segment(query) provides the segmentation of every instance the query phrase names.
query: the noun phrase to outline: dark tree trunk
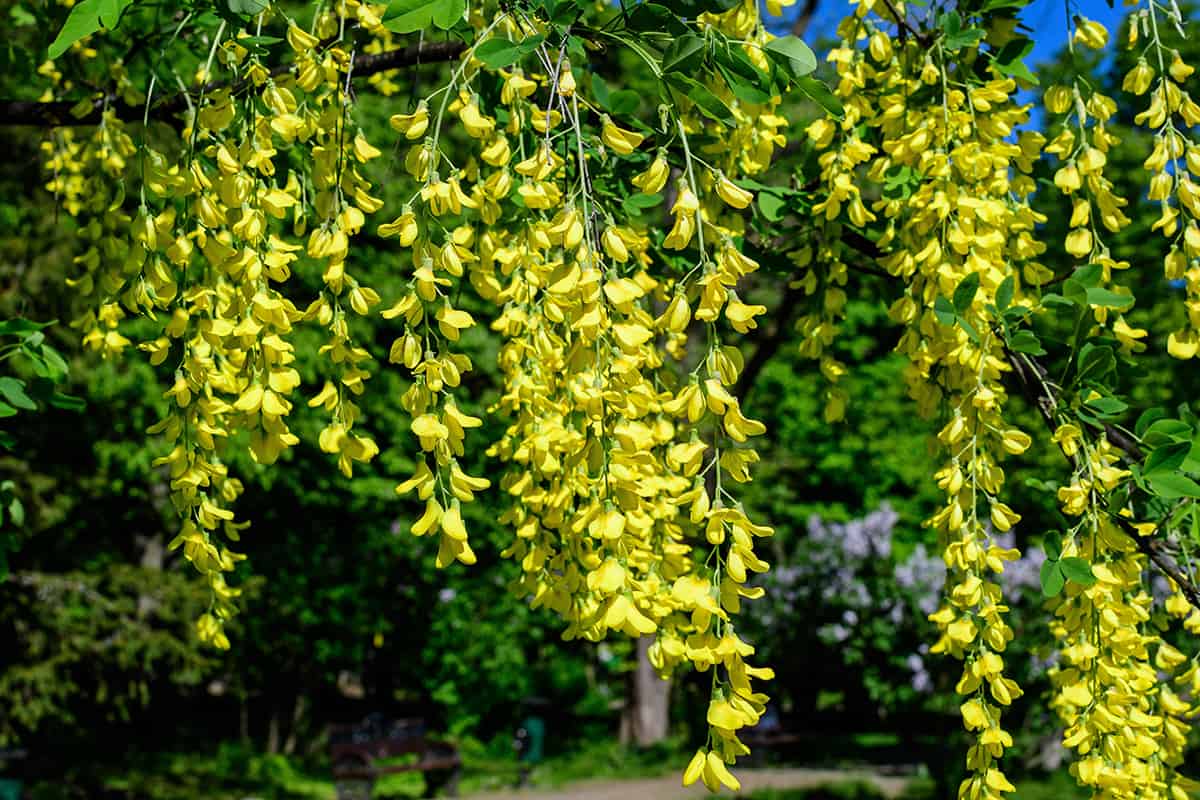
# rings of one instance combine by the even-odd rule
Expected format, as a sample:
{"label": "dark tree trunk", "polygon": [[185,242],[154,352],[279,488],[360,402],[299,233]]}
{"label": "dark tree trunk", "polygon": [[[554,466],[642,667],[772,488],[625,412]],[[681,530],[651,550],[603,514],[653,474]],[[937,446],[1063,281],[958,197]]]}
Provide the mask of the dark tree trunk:
{"label": "dark tree trunk", "polygon": [[[164,568],[165,556],[164,540],[162,533],[145,536],[137,536],[136,540],[141,550],[139,561],[141,567],[149,570],[160,571]],[[143,593],[138,596],[137,613],[140,619],[150,614],[157,608],[158,601],[152,594]]]}
{"label": "dark tree trunk", "polygon": [[295,753],[300,729],[307,706],[307,697],[302,693],[298,693],[293,704],[292,714],[287,737],[283,746],[283,753],[290,756]]}
{"label": "dark tree trunk", "polygon": [[661,679],[649,661],[648,651],[653,641],[652,637],[639,637],[636,641],[636,665],[629,678],[627,700],[622,715],[620,729],[620,738],[622,742],[635,744],[639,747],[648,747],[665,739],[669,732],[669,706],[671,681]]}
{"label": "dark tree trunk", "polygon": [[269,716],[266,749],[267,753],[273,755],[279,753],[281,736],[280,723],[280,716],[277,710],[273,707]]}

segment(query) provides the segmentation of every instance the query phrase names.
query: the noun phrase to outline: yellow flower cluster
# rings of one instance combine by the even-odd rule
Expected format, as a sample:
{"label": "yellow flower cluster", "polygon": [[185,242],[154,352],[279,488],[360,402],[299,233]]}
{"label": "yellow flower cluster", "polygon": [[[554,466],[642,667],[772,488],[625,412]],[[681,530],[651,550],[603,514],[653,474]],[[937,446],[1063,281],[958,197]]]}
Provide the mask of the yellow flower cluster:
{"label": "yellow flower cluster", "polygon": [[[1071,770],[1078,782],[1100,796],[1116,798],[1167,798],[1183,800],[1200,785],[1177,775],[1194,708],[1171,689],[1169,677],[1189,660],[1160,638],[1160,627],[1152,618],[1152,598],[1143,583],[1144,560],[1133,537],[1150,535],[1155,525],[1135,524],[1122,517],[1114,520],[1104,509],[1105,498],[1130,474],[1117,466],[1118,456],[1103,435],[1092,440],[1080,427],[1065,421],[1057,430],[1055,440],[1076,466],[1069,484],[1059,489],[1058,496],[1064,513],[1079,520],[1069,533],[1062,552],[1063,558],[1082,557],[1090,563],[1095,582],[1088,586],[1071,580],[1054,603],[1055,618],[1050,627],[1058,642],[1059,663],[1050,671],[1056,691],[1051,703],[1064,723],[1064,744],[1079,755]],[[1178,594],[1167,602],[1167,609],[1181,615],[1191,609]],[[1179,684],[1189,688],[1198,680],[1194,666],[1176,677]]]}
{"label": "yellow flower cluster", "polygon": [[[1106,233],[1117,234],[1131,223],[1122,210],[1129,202],[1115,193],[1113,184],[1104,171],[1110,150],[1121,142],[1106,127],[1117,110],[1116,102],[1077,77],[1070,86],[1056,85],[1049,87],[1044,94],[1045,109],[1053,115],[1061,116],[1061,129],[1046,145],[1043,152],[1057,157],[1061,165],[1052,176],[1055,186],[1071,202],[1070,229],[1064,244],[1068,254],[1100,269],[1100,283],[1109,284],[1114,280],[1113,270],[1128,270],[1130,263],[1113,258],[1104,240]],[[1111,321],[1109,306],[1099,305],[1091,308],[1095,321],[1110,328],[1127,355],[1142,351],[1147,346],[1141,341],[1149,334],[1145,329],[1133,328],[1120,313]],[[1107,30],[1097,22],[1082,18],[1075,25],[1073,44],[1100,49],[1107,43]],[[1126,290],[1116,287],[1117,294],[1126,294]]]}
{"label": "yellow flower cluster", "polygon": [[[1033,237],[1034,225],[1044,220],[1027,205],[1035,184],[1029,175],[1043,140],[1037,133],[1010,134],[1028,118],[1028,109],[1014,103],[1015,82],[1000,75],[967,84],[959,77],[978,55],[974,48],[930,50],[913,38],[896,42],[873,12],[890,20],[890,9],[863,1],[838,29],[843,43],[828,55],[838,72],[836,93],[846,109],[842,119],[822,118],[809,126],[808,137],[819,156],[825,193],[814,209],[832,223],[841,219],[858,228],[879,221],[880,266],[903,281],[905,293],[890,309],[893,319],[907,327],[897,348],[913,362],[906,377],[923,414],[949,413],[937,438],[947,459],[935,477],[947,496],[946,506],[928,521],[938,532],[949,571],[946,602],[932,617],[942,632],[932,650],[951,654],[965,663],[957,691],[965,698],[961,708],[964,725],[976,738],[966,758],[970,776],[959,786],[961,798],[993,798],[1014,789],[997,762],[1013,738],[1001,725],[1001,711],[1022,692],[1004,673],[1003,654],[1014,633],[1004,620],[1005,607],[994,575],[1019,554],[991,543],[990,530],[1007,531],[1020,517],[999,497],[1005,476],[998,460],[1025,451],[1031,438],[1004,420],[1006,392],[1001,379],[1010,368],[996,330],[995,303],[999,288],[1007,283],[1020,303],[1020,283],[1043,284],[1050,275],[1035,259],[1045,248]],[[856,177],[861,170],[876,184],[893,183],[899,188],[868,205]],[[842,274],[842,259],[835,246],[827,257],[831,276]]]}
{"label": "yellow flower cluster", "polygon": [[[743,359],[729,336],[753,330],[766,309],[743,298],[742,280],[759,266],[742,251],[746,210],[754,198],[738,180],[765,170],[784,141],[777,97],[758,106],[738,99],[722,81],[707,87],[732,113],[732,123],[709,119],[689,101],[662,109],[657,129],[613,118],[587,94],[564,49],[549,47],[541,24],[514,10],[469,16],[478,34],[444,86],[390,122],[407,147],[402,161],[417,190],[378,234],[395,241],[408,286],[382,316],[400,327],[389,356],[413,377],[401,400],[422,456],[398,493],[414,492],[425,505],[412,533],[438,536],[437,565],[475,562],[463,510],[490,481],[465,473],[466,432],[483,421],[460,410],[453,393],[473,364],[457,345],[477,324],[460,299],[466,286],[494,308],[504,386],[496,408],[510,424],[491,451],[510,465],[501,487],[513,501],[503,517],[516,533],[504,553],[523,566],[516,589],[564,616],[567,636],[599,640],[611,630],[654,638],[650,659],[664,675],[685,662],[712,673],[708,740],[686,772],[684,782],[738,788],[728,766],[747,751],[737,732],[758,722],[768,699],[752,684],[772,674],[746,661],[754,652],[735,626],[742,599],[761,596],[747,581],[767,568],[755,545],[773,530],[750,519],[734,493],[759,457],[749,442],[766,428],[744,414],[737,393]],[[347,1],[319,13],[308,31],[287,22],[290,70],[268,69],[256,38],[221,24],[199,71],[175,155],[134,140],[114,113],[83,141],[63,132],[46,148],[53,188],[82,229],[77,288],[90,305],[77,322],[88,345],[114,357],[131,343],[117,328],[125,316],[142,317],[152,332],[138,343],[155,365],[175,365],[165,416],[154,428],[172,447],[157,463],[167,469],[183,528],[173,543],[208,578],[214,601],[196,625],[201,639],[228,648],[223,626],[236,609],[225,576],[241,557],[227,548],[245,526],[229,508],[242,489],[221,460],[225,442],[242,433],[255,461],[269,465],[298,441],[287,425],[301,377],[294,366],[293,326],[310,321],[322,329],[330,379],[308,402],[331,415],[318,440],[346,475],[379,452],[355,426],[371,353],[354,339],[354,317],[373,314],[382,298],[348,270],[352,239],[380,207],[359,167],[381,154],[356,131],[350,115],[354,57],[343,41],[348,23],[371,34],[376,53],[392,41],[381,21],[383,6]],[[693,21],[702,34],[734,40],[756,67],[769,69],[756,2]],[[475,50],[501,36],[512,42],[536,41],[536,69],[487,67]],[[299,260],[319,266],[323,287],[306,309],[297,309],[282,290]],[[670,230],[657,230],[620,202],[631,193],[666,204]],[[127,213],[126,185],[138,192],[137,213]]]}
{"label": "yellow flower cluster", "polygon": [[[388,357],[412,378],[401,400],[419,457],[396,491],[424,504],[411,532],[438,538],[436,566],[476,562],[468,533],[469,505],[491,482],[467,473],[467,431],[483,425],[454,395],[474,366],[464,350],[484,314],[499,337],[500,396],[492,409],[508,426],[488,452],[505,462],[503,521],[514,531],[502,553],[522,568],[513,589],[564,618],[566,638],[654,637],[649,659],[664,676],[685,663],[712,674],[707,740],[686,768],[683,782],[740,788],[728,767],[747,750],[738,732],[757,723],[768,700],[754,681],[770,679],[736,626],[742,601],[762,595],[748,581],[769,567],[756,550],[773,529],[751,518],[735,493],[760,457],[752,444],[766,428],[744,413],[738,394],[743,365],[736,338],[757,328],[766,307],[749,301],[745,278],[760,267],[744,248],[753,182],[785,142],[777,97],[753,104],[716,79],[698,86],[731,114],[722,121],[686,97],[660,107],[655,126],[621,117],[570,60],[573,44],[518,8],[470,9],[475,35],[443,86],[391,118],[414,191],[377,231],[392,242],[406,286],[381,316],[397,329]],[[79,229],[74,286],[86,305],[74,323],[88,348],[115,357],[130,345],[121,320],[144,319],[138,348],[173,372],[163,419],[151,429],[171,446],[162,459],[183,525],[173,544],[208,578],[213,603],[196,625],[200,638],[222,648],[237,592],[225,580],[241,556],[228,548],[245,526],[230,509],[243,488],[221,460],[230,440],[245,443],[256,462],[270,465],[298,441],[287,423],[301,379],[295,365],[294,326],[307,322],[320,328],[328,381],[307,402],[329,414],[317,442],[346,476],[378,454],[354,399],[365,391],[372,355],[354,331],[383,301],[350,267],[353,239],[381,207],[363,167],[382,154],[354,127],[350,87],[356,62],[346,26],[366,33],[368,54],[393,46],[382,5],[349,0],[319,10],[309,30],[286,23],[290,70],[264,65],[258,37],[220,25],[194,84],[176,153],[157,148],[109,109],[87,136],[57,130],[45,147],[50,185]],[[844,113],[816,119],[806,130],[820,169],[811,237],[791,253],[798,290],[815,304],[799,321],[802,354],[821,364],[828,422],[842,418],[847,399],[832,346],[847,303],[849,229],[863,237],[904,291],[891,307],[910,391],[923,416],[939,416],[937,481],[945,503],[931,518],[949,571],[934,650],[962,661],[959,713],[971,740],[960,798],[992,800],[1014,790],[999,761],[1012,742],[1001,715],[1020,693],[1003,660],[1012,635],[997,575],[1019,554],[992,541],[1021,518],[1003,499],[1004,459],[1025,452],[1031,437],[1008,421],[1006,307],[1039,314],[1033,294],[1054,277],[1040,262],[1032,171],[1043,152],[1059,158],[1053,184],[1072,203],[1065,249],[1108,283],[1129,264],[1113,260],[1104,240],[1130,223],[1105,171],[1117,103],[1080,81],[1046,90],[1045,107],[1063,122],[1051,140],[1025,129],[1030,107],[1016,104],[1017,84],[968,37],[912,29],[903,3],[853,0],[830,56]],[[1073,423],[1062,409],[1043,409],[1075,471],[1058,498],[1074,524],[1062,555],[1091,563],[1095,582],[1069,582],[1055,606],[1059,661],[1052,675],[1076,779],[1102,797],[1183,799],[1193,786],[1177,774],[1200,670],[1163,641],[1136,540],[1150,530],[1105,510],[1127,475],[1109,442]],[[1200,150],[1188,138],[1200,112],[1183,87],[1192,70],[1161,45],[1157,28],[1177,12],[1150,2],[1131,26],[1130,45],[1150,41],[1123,88],[1151,99],[1137,119],[1155,132],[1149,197],[1161,203],[1167,277],[1186,281],[1189,327],[1171,334],[1169,352],[1189,359],[1200,344]],[[762,70],[773,69],[756,1],[690,21],[707,42],[725,42]],[[1130,355],[1146,336],[1103,303],[1091,309],[1098,330],[1111,331]],[[285,289],[296,263],[317,265],[322,288],[303,310]],[[1103,25],[1076,19],[1072,46],[1102,48],[1109,38]],[[1177,592],[1165,610],[1200,632],[1200,614]],[[394,78],[381,72],[370,79],[385,96],[398,93]],[[1010,20],[999,19],[981,38],[1002,43]],[[52,62],[40,72],[65,91],[69,86]],[[126,96],[133,92],[118,63],[109,72]],[[70,57],[94,58],[85,42]],[[634,50],[652,72],[661,64]]]}
{"label": "yellow flower cluster", "polygon": [[[359,412],[348,396],[362,392],[368,353],[351,341],[346,317],[368,314],[380,297],[344,271],[349,240],[380,205],[356,166],[380,154],[352,128],[346,82],[351,57],[335,43],[343,18],[332,11],[318,16],[311,33],[289,23],[286,40],[295,58],[291,72],[273,75],[243,31],[229,36],[222,24],[195,80],[200,92],[183,125],[178,156],[134,140],[111,111],[84,143],[61,131],[50,145],[47,161],[56,174],[50,184],[79,223],[85,251],[75,259],[81,269],[72,282],[88,305],[75,322],[87,346],[113,357],[131,343],[117,328],[127,314],[150,320],[154,332],[138,344],[154,364],[175,364],[165,415],[149,432],[163,434],[171,451],[154,463],[167,469],[182,528],[173,543],[207,579],[212,591],[211,607],[196,623],[200,638],[221,648],[230,646],[223,630],[238,592],[223,577],[243,557],[224,546],[250,523],[236,522],[230,506],[242,490],[220,459],[225,439],[245,431],[250,454],[258,463],[270,464],[298,440],[286,423],[301,376],[294,367],[293,325],[307,317],[326,328],[328,339],[322,349],[334,366],[334,378],[309,404],[327,407],[333,419],[320,436],[321,448],[338,456],[339,467],[349,476],[352,462],[369,460],[378,450],[369,438],[350,433]],[[324,265],[324,291],[302,312],[280,291],[302,250]],[[300,169],[277,173],[280,150],[295,153]],[[124,210],[127,185],[136,186],[139,202],[133,215]],[[292,237],[302,237],[313,223],[306,248],[290,241],[281,224],[290,217]],[[365,6],[345,2],[338,11],[361,15]]]}
{"label": "yellow flower cluster", "polygon": [[[746,585],[749,574],[768,568],[755,552],[755,540],[773,531],[750,520],[732,493],[759,456],[743,444],[766,429],[744,415],[735,391],[743,359],[722,333],[750,331],[766,308],[743,301],[736,286],[758,266],[737,245],[752,195],[735,182],[768,166],[786,123],[767,106],[749,106],[716,86],[737,118],[731,129],[691,112],[665,111],[660,129],[632,128],[602,112],[584,92],[565,52],[541,42],[534,52],[539,69],[491,68],[475,57],[475,50],[495,36],[518,42],[546,33],[537,22],[517,13],[471,16],[478,34],[446,85],[390,121],[409,146],[403,164],[421,188],[380,233],[398,240],[410,269],[410,289],[384,316],[404,323],[390,356],[413,372],[414,383],[403,399],[425,457],[398,491],[414,491],[427,504],[412,533],[441,533],[438,564],[474,562],[461,507],[489,482],[466,474],[460,465],[465,430],[482,422],[459,410],[451,394],[472,362],[451,348],[476,324],[471,314],[455,305],[465,283],[498,311],[491,327],[503,337],[499,361],[505,384],[494,410],[510,419],[505,435],[488,451],[511,465],[500,486],[514,500],[502,518],[517,534],[503,554],[521,563],[523,575],[515,589],[565,618],[567,638],[603,639],[611,629],[633,636],[655,636],[650,659],[665,674],[685,661],[713,673],[709,740],[684,777],[713,787],[739,785],[726,766],[747,751],[736,731],[757,722],[767,700],[750,682],[772,674],[745,661],[755,650],[738,636],[734,622],[742,598],[762,594]],[[756,4],[748,1],[721,15],[705,15],[699,23],[749,43],[746,55],[764,66]],[[657,234],[597,187],[616,183],[637,194],[664,196],[670,207],[670,229]],[[694,338],[704,342],[690,373],[681,380],[672,360],[687,358]],[[656,248],[682,255],[692,266],[676,273]],[[441,145],[451,133],[458,129],[454,159]]]}
{"label": "yellow flower cluster", "polygon": [[[1106,130],[1106,124],[1118,108],[1114,100],[1076,81],[1072,87],[1058,85],[1050,87],[1043,97],[1048,112],[1074,120],[1074,126],[1064,124],[1061,131],[1045,146],[1044,152],[1058,157],[1063,164],[1053,176],[1054,185],[1071,201],[1070,230],[1065,241],[1065,249],[1073,257],[1102,266],[1104,282],[1112,279],[1112,269],[1128,269],[1129,263],[1113,260],[1103,240],[1104,232],[1118,233],[1131,222],[1121,209],[1129,202],[1116,195],[1111,182],[1104,173],[1108,151],[1120,141]],[[1098,308],[1094,310],[1098,323],[1106,320],[1106,308]]]}
{"label": "yellow flower cluster", "polygon": [[1167,350],[1175,358],[1190,359],[1200,353],[1200,142],[1194,133],[1200,124],[1200,102],[1190,96],[1187,87],[1195,88],[1194,67],[1185,63],[1178,51],[1170,50],[1162,43],[1161,32],[1168,24],[1182,31],[1186,21],[1178,4],[1162,4],[1147,0],[1129,20],[1127,48],[1139,53],[1138,60],[1123,80],[1123,89],[1137,96],[1149,95],[1149,103],[1133,120],[1154,133],[1154,146],[1143,167],[1150,173],[1148,198],[1159,203],[1161,214],[1152,227],[1163,235],[1170,244],[1164,263],[1166,279],[1185,281],[1186,295],[1187,325],[1169,334]]}

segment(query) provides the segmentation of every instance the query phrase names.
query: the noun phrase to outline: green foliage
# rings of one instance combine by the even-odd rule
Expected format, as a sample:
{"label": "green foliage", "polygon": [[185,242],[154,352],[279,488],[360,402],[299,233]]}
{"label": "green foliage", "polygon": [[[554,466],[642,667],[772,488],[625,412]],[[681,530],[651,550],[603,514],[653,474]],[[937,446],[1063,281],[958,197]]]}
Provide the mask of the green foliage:
{"label": "green foliage", "polygon": [[[12,429],[11,418],[21,415],[23,423],[30,413],[49,407],[79,411],[85,406],[81,399],[61,392],[58,387],[68,379],[68,366],[62,355],[47,341],[44,329],[54,323],[38,323],[19,317],[0,320],[0,365],[21,371],[13,375],[0,375],[0,420],[8,421],[0,424],[0,451],[14,452],[18,450],[18,438]],[[16,552],[26,521],[25,505],[21,498],[22,487],[13,480],[0,480],[0,581],[8,574],[9,553]]]}
{"label": "green foliage", "polygon": [[[598,743],[552,757],[533,771],[534,784],[556,786],[575,778],[656,774],[677,759],[678,742],[636,754],[603,737],[615,728],[628,646],[603,659],[590,645],[559,643],[557,623],[507,593],[514,567],[497,556],[506,537],[490,508],[471,508],[470,529],[479,532],[479,565],[435,572],[433,543],[401,535],[420,509],[392,494],[394,477],[411,471],[411,456],[393,441],[406,423],[395,402],[408,386],[395,370],[379,369],[363,399],[364,421],[384,452],[350,482],[340,477],[313,445],[299,445],[272,471],[241,459],[230,466],[244,477],[256,525],[245,534],[250,570],[264,580],[249,593],[235,651],[222,657],[198,650],[189,626],[205,590],[168,558],[165,572],[119,567],[142,557],[138,541],[164,535],[173,524],[162,473],[143,433],[161,409],[154,370],[134,357],[122,368],[77,357],[73,331],[19,320],[70,318],[68,235],[54,234],[57,212],[36,171],[36,131],[0,132],[13,159],[0,176],[0,274],[18,290],[0,300],[0,339],[14,350],[14,372],[0,379],[0,414],[19,413],[0,422],[2,523],[25,528],[9,579],[0,583],[0,709],[0,737],[38,745],[68,732],[100,738],[158,726],[173,706],[210,703],[206,684],[219,678],[247,717],[250,744],[231,744],[240,734],[233,716],[215,718],[196,740],[170,731],[140,757],[131,750],[95,773],[86,744],[77,751],[76,796],[103,787],[137,797],[202,799],[242,793],[268,798],[331,797],[319,733],[337,704],[359,713],[401,702],[432,701],[436,726],[456,734],[467,762],[465,789],[516,777],[509,736],[523,698],[539,693],[570,712],[590,715]],[[841,382],[853,400],[844,423],[832,428],[821,421],[822,388],[785,321],[763,372],[748,390],[747,411],[766,422],[772,441],[744,502],[776,526],[774,564],[793,558],[810,514],[845,520],[888,500],[900,514],[903,545],[932,540],[919,525],[942,501],[923,460],[932,424],[913,416],[884,301],[890,290],[867,281],[851,303],[836,350],[850,372]],[[695,102],[717,120],[729,112],[687,77],[700,66],[714,69],[745,102],[791,86],[784,112],[798,133],[819,108],[840,114],[838,102],[815,76],[813,52],[794,36],[775,40],[766,73],[726,43],[692,36],[678,18],[729,5],[725,0],[669,0],[614,9],[609,34],[641,45],[641,57],[621,48],[589,55],[592,93],[608,113],[628,119],[663,99]],[[1070,272],[1071,258],[1054,251],[1045,260],[1064,280],[1041,301],[1063,311],[1034,330],[1015,307],[1001,331],[1012,352],[1046,357],[1053,377],[1066,376],[1067,402],[1085,422],[1125,424],[1125,406],[1175,408],[1200,396],[1200,376],[1145,353],[1142,372],[1132,371],[1115,342],[1080,342],[1081,304],[1101,302],[1136,325],[1180,314],[1177,292],[1147,269],[1122,278],[1136,285],[1132,296],[1105,294],[1093,272]],[[5,97],[31,97],[29,75],[53,37],[56,50],[101,27],[151,42],[130,69],[151,69],[146,51],[161,51],[164,64],[187,50],[170,37],[174,7],[239,15],[255,14],[258,0],[133,6],[128,0],[83,0],[71,10],[40,3],[14,6],[12,36],[0,49]],[[1146,502],[1176,508],[1171,524],[1200,546],[1194,486],[1165,476],[1173,464],[1196,466],[1196,424],[1184,412],[1163,412],[1134,430],[1146,453],[1139,475]],[[1013,469],[1014,505],[1022,510],[1021,539],[1061,527],[1052,485],[1021,482],[1046,464],[1061,472],[1061,455],[1044,447],[1030,451]],[[810,659],[833,664],[813,696],[872,697],[886,714],[906,703],[894,673],[880,668],[863,687],[859,673],[841,668],[842,654],[812,637]],[[798,224],[808,212],[796,187],[815,173],[801,152],[788,155],[758,193],[753,225]],[[452,38],[461,28],[462,0],[397,0],[388,6],[387,25],[396,32],[432,28]],[[1120,143],[1107,155],[1120,197],[1141,198],[1146,138],[1114,124]],[[474,414],[496,400],[495,343],[476,330],[464,343],[476,366],[464,410]],[[269,722],[288,722],[296,697],[323,699],[294,725],[315,756],[264,756]],[[390,297],[402,288],[383,241],[354,250],[352,271]],[[779,285],[793,265],[765,258],[748,291],[782,320]],[[1135,222],[1113,242],[1115,258],[1132,260],[1158,212],[1143,200],[1126,210]],[[397,103],[362,92],[356,111],[371,141],[388,141],[387,118]],[[663,218],[662,199],[600,185],[600,196],[652,223]],[[397,164],[380,159],[371,176],[393,209],[414,189]],[[475,53],[491,66],[532,63],[530,45],[496,37]],[[993,57],[1002,71],[1028,82],[1029,37],[1018,35]],[[536,3],[559,38],[584,5],[573,0]],[[945,324],[957,324],[978,288],[966,282],[936,309]],[[868,797],[859,785],[812,792],[753,794],[756,800]],[[376,318],[355,321],[358,336],[382,354],[395,329]],[[979,34],[953,12],[942,17],[940,34],[950,47]],[[502,432],[494,424],[481,430],[463,468],[487,475],[481,450]],[[350,705],[335,690],[343,673],[362,677],[371,699]],[[1058,580],[1088,581],[1090,566],[1058,557],[1049,561]],[[304,384],[319,387],[322,377],[313,347],[296,347]],[[896,647],[895,631],[881,618],[865,626],[881,652]],[[297,407],[293,426],[304,442],[316,441],[317,414]],[[295,299],[308,301],[321,283],[308,267],[298,270]],[[430,77],[427,65],[396,77],[402,99]],[[1021,784],[1020,798],[1061,797],[1064,787]],[[1042,238],[1057,243],[1066,234],[1063,214],[1049,214]],[[885,189],[901,197],[920,175],[895,173]],[[396,776],[380,788],[397,796],[411,791],[414,776]],[[0,528],[0,577],[6,548],[19,542],[10,528]],[[1097,86],[1119,80],[1124,68],[1096,69]],[[1116,376],[1122,394],[1086,397]],[[65,414],[77,404],[63,391],[87,399],[88,414]],[[1037,409],[1024,409],[1020,427],[1035,429]],[[766,325],[746,350],[769,346]],[[96,64],[81,86],[105,80]],[[1023,3],[989,1],[987,9],[1017,8]],[[199,35],[220,22],[208,13]],[[964,15],[985,1],[958,4]],[[810,680],[781,672],[779,682]]]}
{"label": "green foliage", "polygon": [[129,718],[148,703],[152,692],[166,684],[181,689],[197,686],[214,662],[190,634],[191,621],[204,605],[204,592],[182,576],[119,564],[100,571],[56,574],[19,570],[0,585],[0,640],[18,643],[19,649],[7,652],[4,670],[0,672],[0,695],[10,711],[0,718],[0,745],[21,741],[23,736],[48,726],[59,737],[75,736],[92,726]]}
{"label": "green foliage", "polygon": [[34,784],[29,795],[36,800],[64,800],[76,796],[71,785],[98,786],[115,796],[150,798],[158,800],[226,800],[231,797],[251,795],[268,800],[334,800],[334,787],[331,780],[309,777],[295,760],[281,755],[264,755],[236,742],[225,742],[213,749],[196,748],[185,752],[128,753],[124,764],[117,766],[67,765],[65,781],[47,781]]}
{"label": "green foliage", "polygon": [[112,30],[116,28],[125,9],[131,4],[133,0],[83,0],[72,7],[61,29],[49,48],[48,57],[53,59],[57,58],[67,51],[71,45],[83,38],[103,29]]}
{"label": "green foliage", "polygon": [[[68,379],[68,365],[62,355],[47,341],[44,329],[55,323],[38,323],[18,317],[0,321],[0,364],[11,360],[26,376],[0,375],[0,419],[13,417],[24,411],[35,411],[47,405],[62,409],[83,410],[83,400],[59,392],[57,387]],[[17,443],[13,434],[0,428],[0,448],[12,451]]]}

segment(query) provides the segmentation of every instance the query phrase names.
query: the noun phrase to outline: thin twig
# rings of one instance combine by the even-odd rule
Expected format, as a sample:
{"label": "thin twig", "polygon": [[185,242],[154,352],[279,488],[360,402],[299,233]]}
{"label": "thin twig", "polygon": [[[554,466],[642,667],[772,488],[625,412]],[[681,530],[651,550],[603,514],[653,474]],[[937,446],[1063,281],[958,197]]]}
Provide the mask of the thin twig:
{"label": "thin twig", "polygon": [[901,41],[903,42],[907,34],[911,34],[916,40],[924,46],[929,46],[928,37],[919,32],[908,23],[906,16],[900,15],[893,4],[892,0],[883,0],[884,3],[899,27]]}
{"label": "thin twig", "polygon": [[[1044,366],[1031,355],[1014,353],[1004,344],[1005,355],[1020,383],[1026,400],[1038,411],[1052,435],[1059,427],[1055,414],[1059,398]],[[1118,515],[1110,514],[1110,518],[1116,522],[1154,566],[1176,584],[1194,608],[1200,609],[1200,588],[1189,578],[1176,561],[1164,549],[1159,527],[1149,536],[1141,535],[1131,521]],[[1142,462],[1143,455],[1137,442],[1115,426],[1104,425],[1105,437],[1132,462]],[[882,254],[875,243],[855,231],[846,231],[841,240],[850,247],[871,258],[879,258]],[[848,263],[846,268],[878,275],[877,271]],[[1063,454],[1074,468],[1077,458]]]}
{"label": "thin twig", "polygon": [[[172,95],[151,106],[132,105],[111,94],[95,99],[90,111],[80,116],[75,116],[72,111],[78,103],[74,101],[54,101],[50,102],[20,101],[0,102],[0,126],[23,125],[41,127],[82,126],[97,124],[101,119],[106,105],[120,119],[140,122],[143,118],[168,119],[188,108],[192,94],[208,94],[219,89],[230,88],[236,93],[246,87],[246,82],[212,81],[197,89]],[[355,80],[381,72],[418,64],[455,60],[466,47],[462,42],[448,41],[429,44],[420,44],[379,53],[355,57],[352,64]],[[271,70],[271,75],[280,75],[291,69],[293,64],[280,64]]]}

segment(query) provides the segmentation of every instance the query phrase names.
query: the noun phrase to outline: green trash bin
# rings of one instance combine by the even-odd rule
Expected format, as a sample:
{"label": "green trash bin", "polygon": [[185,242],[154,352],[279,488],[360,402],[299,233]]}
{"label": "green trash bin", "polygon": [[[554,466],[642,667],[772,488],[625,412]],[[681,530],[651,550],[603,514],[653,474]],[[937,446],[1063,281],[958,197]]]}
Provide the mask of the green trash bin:
{"label": "green trash bin", "polygon": [[0,800],[21,800],[23,783],[21,781],[10,779],[0,778]]}
{"label": "green trash bin", "polygon": [[531,765],[539,765],[544,757],[546,733],[544,720],[539,716],[530,714],[522,723],[522,727],[526,733],[526,745],[521,755],[521,761]]}

